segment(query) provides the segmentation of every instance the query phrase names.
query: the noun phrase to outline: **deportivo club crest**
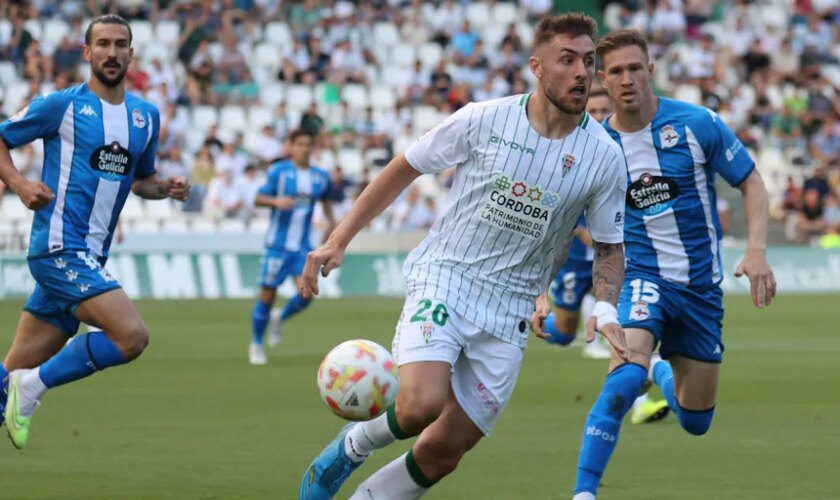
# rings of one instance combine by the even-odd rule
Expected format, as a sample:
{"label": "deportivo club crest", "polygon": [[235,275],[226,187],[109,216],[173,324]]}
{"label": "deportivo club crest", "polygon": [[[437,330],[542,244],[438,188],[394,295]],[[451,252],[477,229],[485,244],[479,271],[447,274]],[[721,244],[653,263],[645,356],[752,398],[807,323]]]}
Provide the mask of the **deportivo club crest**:
{"label": "deportivo club crest", "polygon": [[660,132],[660,143],[662,148],[665,149],[670,148],[674,146],[678,143],[680,137],[674,127],[670,125],[665,125]]}
{"label": "deportivo club crest", "polygon": [[135,128],[144,128],[146,125],[146,120],[142,113],[140,109],[134,109],[132,112],[132,122]]}
{"label": "deportivo club crest", "polygon": [[575,156],[569,153],[568,153],[563,156],[563,165],[562,172],[563,178],[567,174],[574,165],[576,160]]}

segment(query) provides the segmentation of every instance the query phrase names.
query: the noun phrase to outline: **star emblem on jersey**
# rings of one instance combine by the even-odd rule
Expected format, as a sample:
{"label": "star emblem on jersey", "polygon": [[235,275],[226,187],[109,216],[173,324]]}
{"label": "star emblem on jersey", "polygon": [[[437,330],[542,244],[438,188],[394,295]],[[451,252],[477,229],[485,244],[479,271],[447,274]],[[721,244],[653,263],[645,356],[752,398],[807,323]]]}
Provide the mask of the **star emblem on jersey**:
{"label": "star emblem on jersey", "polygon": [[61,258],[58,258],[54,261],[56,268],[60,269],[64,269],[67,266],[68,262]]}
{"label": "star emblem on jersey", "polygon": [[574,165],[576,160],[575,156],[569,153],[568,153],[563,156],[563,163],[562,172],[563,178],[567,174]]}
{"label": "star emblem on jersey", "polygon": [[506,190],[510,188],[511,184],[509,180],[506,176],[502,176],[498,178],[497,178],[495,182],[496,187],[501,190]]}
{"label": "star emblem on jersey", "polygon": [[525,194],[527,190],[527,186],[522,182],[518,182],[513,185],[512,191],[513,195],[517,197],[521,197]]}
{"label": "star emblem on jersey", "polygon": [[528,193],[528,197],[532,202],[536,202],[540,200],[543,194],[538,187],[534,187],[529,189]]}
{"label": "star emblem on jersey", "polygon": [[89,116],[97,116],[97,114],[94,110],[90,105],[84,105],[80,111],[78,112],[82,115]]}
{"label": "star emblem on jersey", "polygon": [[139,128],[144,128],[146,125],[146,120],[141,110],[139,109],[134,109],[132,112],[132,123],[134,127]]}
{"label": "star emblem on jersey", "polygon": [[680,137],[674,127],[670,125],[665,125],[660,132],[659,136],[660,138],[660,144],[663,149],[670,148],[674,146],[678,143]]}
{"label": "star emblem on jersey", "polygon": [[65,275],[68,280],[72,282],[76,280],[79,276],[77,271],[72,270],[68,270]]}

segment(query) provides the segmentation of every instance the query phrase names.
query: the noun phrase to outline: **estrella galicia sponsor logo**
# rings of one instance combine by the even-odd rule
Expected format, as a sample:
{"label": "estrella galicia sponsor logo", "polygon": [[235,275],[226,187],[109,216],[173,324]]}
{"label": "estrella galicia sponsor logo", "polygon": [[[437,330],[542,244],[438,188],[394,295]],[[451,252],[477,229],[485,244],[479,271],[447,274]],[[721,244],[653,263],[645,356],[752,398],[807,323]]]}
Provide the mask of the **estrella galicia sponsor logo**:
{"label": "estrella galicia sponsor logo", "polygon": [[490,135],[490,143],[495,144],[501,144],[515,151],[519,151],[525,154],[535,155],[535,149],[527,147],[523,144],[520,144],[513,141],[509,141],[505,139],[498,136]]}
{"label": "estrella galicia sponsor logo", "polygon": [[643,173],[636,182],[631,183],[627,190],[626,201],[627,205],[637,210],[641,210],[644,215],[650,216],[659,214],[672,207],[680,193],[679,187],[675,181],[669,178],[660,176],[654,176],[648,173]]}
{"label": "estrella galicia sponsor logo", "polygon": [[93,169],[103,173],[105,177],[113,180],[117,180],[121,177],[127,175],[131,167],[132,160],[130,151],[124,148],[116,141],[109,145],[101,146],[94,151],[90,158],[90,164]]}

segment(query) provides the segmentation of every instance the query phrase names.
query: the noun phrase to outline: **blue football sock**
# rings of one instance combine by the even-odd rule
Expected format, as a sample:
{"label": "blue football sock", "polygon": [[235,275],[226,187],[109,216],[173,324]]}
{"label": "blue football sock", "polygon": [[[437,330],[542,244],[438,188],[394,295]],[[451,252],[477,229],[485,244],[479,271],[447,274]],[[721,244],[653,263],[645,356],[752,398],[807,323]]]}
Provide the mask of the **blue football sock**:
{"label": "blue football sock", "polygon": [[595,495],[600,481],[611,455],[617,444],[621,422],[637,396],[647,375],[647,370],[637,364],[625,363],[611,372],[607,377],[602,391],[592,408],[586,422],[579,458],[575,494],[582,492],[589,492]]}
{"label": "blue football sock", "polygon": [[682,407],[677,400],[674,393],[674,381],[672,367],[667,361],[660,361],[653,367],[653,377],[654,381],[659,387],[669,406],[677,417],[680,424],[686,431],[693,435],[701,435],[706,433],[710,427],[714,413],[714,407],[704,410],[688,410]]}
{"label": "blue football sock", "polygon": [[8,373],[3,363],[0,363],[0,411],[3,411],[7,399]]}
{"label": "blue football sock", "polygon": [[679,405],[675,397],[674,388],[674,381],[672,368],[669,362],[663,360],[655,363],[653,370],[653,380],[660,389],[668,404],[671,410],[679,417],[680,409]]}
{"label": "blue football sock", "polygon": [[281,314],[281,320],[284,321],[305,309],[311,301],[311,299],[305,299],[299,294],[295,294],[285,305]]}
{"label": "blue football sock", "polygon": [[557,328],[554,313],[550,313],[545,320],[545,332],[551,335],[546,341],[551,344],[568,345],[575,339],[576,333],[567,334],[562,332]]}
{"label": "blue football sock", "polygon": [[83,334],[77,337],[46,362],[40,366],[39,374],[42,381],[47,388],[51,388],[84,378],[99,370],[103,370],[108,367],[123,364],[128,361],[113,341],[108,338],[104,331],[96,331]]}
{"label": "blue football sock", "polygon": [[262,344],[264,333],[270,317],[270,304],[258,300],[255,305],[252,311],[252,341],[256,344]]}

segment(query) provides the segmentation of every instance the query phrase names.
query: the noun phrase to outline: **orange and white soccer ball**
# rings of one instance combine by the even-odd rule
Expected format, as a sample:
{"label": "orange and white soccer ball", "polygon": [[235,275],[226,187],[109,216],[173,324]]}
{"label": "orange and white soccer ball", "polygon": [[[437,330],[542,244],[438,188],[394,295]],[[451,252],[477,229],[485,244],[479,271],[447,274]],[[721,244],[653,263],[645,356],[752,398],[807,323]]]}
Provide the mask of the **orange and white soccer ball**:
{"label": "orange and white soccer ball", "polygon": [[318,370],[317,383],[321,398],[335,414],[345,419],[355,421],[372,419],[384,412],[396,399],[399,383],[396,363],[387,349],[369,340],[356,339],[344,342],[332,349],[325,357]]}

